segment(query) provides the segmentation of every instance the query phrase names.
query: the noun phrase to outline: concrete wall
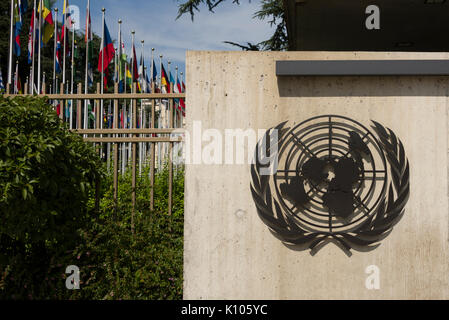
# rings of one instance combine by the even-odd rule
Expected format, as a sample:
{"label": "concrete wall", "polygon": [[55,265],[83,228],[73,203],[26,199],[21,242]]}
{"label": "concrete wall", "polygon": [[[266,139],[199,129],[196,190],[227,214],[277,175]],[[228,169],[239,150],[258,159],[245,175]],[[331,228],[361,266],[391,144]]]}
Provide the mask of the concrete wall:
{"label": "concrete wall", "polygon": [[[203,129],[214,128],[221,130],[239,128],[267,129],[286,120],[297,123],[317,115],[330,114],[348,116],[369,127],[371,118],[392,129],[403,142],[410,165],[411,193],[404,216],[391,233],[376,250],[369,252],[354,252],[350,258],[331,243],[312,257],[307,251],[295,251],[288,248],[272,235],[258,216],[250,189],[250,165],[210,165],[190,164],[186,168],[185,219],[184,298],[190,299],[449,299],[448,236],[448,113],[449,79],[444,77],[296,77],[278,79],[275,74],[275,60],[323,59],[449,59],[449,54],[414,53],[252,52],[187,52],[187,130],[191,132],[194,121],[200,121]],[[376,264],[380,269],[380,290],[367,290],[365,286],[365,267]]]}

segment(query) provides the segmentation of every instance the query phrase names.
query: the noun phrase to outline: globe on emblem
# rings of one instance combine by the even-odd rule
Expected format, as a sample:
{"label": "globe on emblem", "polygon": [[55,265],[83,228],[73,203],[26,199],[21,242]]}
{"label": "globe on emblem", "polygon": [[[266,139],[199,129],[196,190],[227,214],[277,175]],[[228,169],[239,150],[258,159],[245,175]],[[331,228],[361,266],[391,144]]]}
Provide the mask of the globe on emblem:
{"label": "globe on emblem", "polygon": [[348,232],[358,227],[373,215],[384,197],[387,189],[387,166],[385,157],[377,138],[363,125],[351,119],[340,116],[327,115],[313,118],[296,125],[284,136],[279,152],[279,167],[273,178],[277,198],[284,210],[299,226],[311,232],[323,232],[327,233],[342,232]]}

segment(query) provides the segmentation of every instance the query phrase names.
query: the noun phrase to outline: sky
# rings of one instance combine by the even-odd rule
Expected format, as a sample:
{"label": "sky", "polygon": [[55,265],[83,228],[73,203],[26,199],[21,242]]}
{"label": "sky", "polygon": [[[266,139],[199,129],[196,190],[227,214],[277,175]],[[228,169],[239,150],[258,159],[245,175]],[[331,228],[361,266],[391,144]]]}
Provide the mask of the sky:
{"label": "sky", "polygon": [[[155,47],[155,57],[163,55],[164,66],[169,59],[172,63],[172,71],[177,65],[180,71],[185,72],[185,56],[186,50],[240,50],[239,48],[223,43],[223,41],[231,41],[239,43],[251,42],[256,43],[268,39],[274,32],[267,22],[252,18],[254,13],[260,8],[260,0],[242,1],[240,5],[234,5],[231,0],[218,7],[213,14],[203,5],[200,7],[201,11],[195,14],[193,23],[189,14],[176,20],[178,8],[178,0],[91,0],[91,16],[94,33],[101,35],[102,6],[106,9],[105,16],[107,26],[113,40],[118,40],[118,20],[122,19],[122,34],[125,44],[125,49],[128,55],[131,51],[131,31],[135,30],[135,38],[137,59],[140,59],[142,45],[140,40],[144,40],[146,65],[150,66],[151,56],[151,48]],[[82,32],[85,28],[87,0],[69,0],[69,4],[79,7]],[[61,21],[63,0],[56,0],[59,11],[58,21]],[[159,60],[155,59],[157,66]]]}

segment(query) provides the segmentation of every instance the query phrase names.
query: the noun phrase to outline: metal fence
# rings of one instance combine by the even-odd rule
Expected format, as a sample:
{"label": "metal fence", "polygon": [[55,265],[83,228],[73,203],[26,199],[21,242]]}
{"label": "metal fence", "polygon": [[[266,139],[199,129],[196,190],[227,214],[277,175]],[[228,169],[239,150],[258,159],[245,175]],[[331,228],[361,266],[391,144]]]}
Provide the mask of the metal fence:
{"label": "metal fence", "polygon": [[[183,112],[178,101],[186,97],[185,93],[118,93],[118,85],[117,82],[114,86],[114,93],[100,93],[100,84],[97,84],[96,94],[83,94],[81,83],[77,87],[76,93],[72,94],[59,93],[55,94],[46,94],[44,85],[42,94],[37,96],[46,98],[51,104],[64,106],[69,105],[72,112],[67,118],[63,108],[59,108],[59,116],[62,121],[69,122],[72,131],[83,136],[85,141],[93,143],[100,157],[108,163],[108,170],[112,170],[113,180],[113,196],[117,208],[119,173],[131,168],[132,174],[132,217],[134,217],[134,211],[136,203],[136,189],[137,175],[140,174],[143,166],[149,165],[151,190],[149,195],[150,209],[154,210],[154,194],[155,172],[166,164],[168,168],[168,213],[172,215],[174,159],[173,152],[176,145],[182,147],[182,137],[172,135],[175,131],[179,133],[183,126]],[[94,101],[95,122],[90,125],[85,123],[86,109],[83,104]],[[119,124],[119,111],[128,108],[130,115],[130,125],[123,129]],[[112,128],[103,128],[103,119],[108,113],[104,111],[107,102],[111,107]],[[5,97],[25,96],[27,95],[13,95],[6,93]],[[62,83],[59,92],[64,92],[64,87]],[[156,125],[161,123],[161,119],[165,120],[165,125]],[[161,144],[168,145],[168,148],[160,148]],[[132,92],[136,92],[136,84],[134,84]],[[109,164],[112,160],[112,168]],[[181,148],[177,148],[178,153]],[[72,118],[73,114],[77,115]]]}

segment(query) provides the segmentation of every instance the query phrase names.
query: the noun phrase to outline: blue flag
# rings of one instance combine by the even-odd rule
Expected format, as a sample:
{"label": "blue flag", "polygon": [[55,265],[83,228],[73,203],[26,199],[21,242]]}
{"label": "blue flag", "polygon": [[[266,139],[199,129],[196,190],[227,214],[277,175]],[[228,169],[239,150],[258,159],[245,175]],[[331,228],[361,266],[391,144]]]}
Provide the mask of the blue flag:
{"label": "blue flag", "polygon": [[153,81],[157,82],[155,81],[157,81],[157,76],[158,74],[155,62],[154,61],[153,59]]}
{"label": "blue flag", "polygon": [[5,87],[3,81],[2,75],[2,71],[0,69],[0,90],[3,90],[1,91],[5,90]]}

